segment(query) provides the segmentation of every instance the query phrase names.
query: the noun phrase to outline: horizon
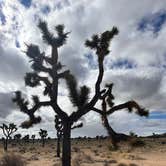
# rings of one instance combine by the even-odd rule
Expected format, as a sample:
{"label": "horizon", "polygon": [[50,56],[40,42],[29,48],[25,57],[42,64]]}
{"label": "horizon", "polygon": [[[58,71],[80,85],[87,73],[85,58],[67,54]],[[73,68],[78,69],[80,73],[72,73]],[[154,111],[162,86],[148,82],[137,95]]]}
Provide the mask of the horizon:
{"label": "horizon", "polygon": [[[60,60],[65,66],[77,79],[80,85],[86,85],[90,87],[92,96],[94,89],[94,82],[96,81],[97,69],[97,59],[94,52],[91,51],[84,46],[85,40],[90,38],[95,33],[101,33],[106,30],[110,30],[113,26],[117,26],[119,30],[119,34],[115,37],[111,43],[110,52],[105,59],[104,63],[105,67],[105,73],[103,85],[107,82],[114,82],[113,93],[115,96],[115,103],[118,104],[131,100],[135,100],[142,106],[149,110],[150,114],[148,118],[140,117],[134,113],[129,113],[125,110],[117,112],[109,116],[109,122],[115,131],[128,134],[132,131],[140,136],[146,136],[154,133],[159,134],[166,133],[166,87],[165,83],[166,77],[166,49],[164,41],[166,40],[166,3],[161,0],[156,1],[150,0],[143,2],[124,0],[125,1],[102,0],[104,1],[94,0],[90,2],[87,0],[76,1],[72,0],[42,1],[32,0],[0,0],[0,55],[1,59],[0,64],[1,68],[0,73],[0,124],[5,123],[14,123],[18,126],[27,119],[27,115],[21,113],[12,100],[13,92],[21,89],[29,100],[32,94],[39,94],[41,99],[45,99],[41,93],[42,88],[33,89],[25,87],[24,80],[25,73],[30,71],[30,64],[24,53],[26,49],[26,44],[34,43],[39,45],[41,50],[46,52],[46,56],[50,54],[50,49],[42,40],[41,33],[37,26],[39,19],[46,20],[48,23],[49,30],[53,31],[53,27],[59,24],[65,24],[65,31],[71,31],[68,37],[66,44],[59,50]],[[81,119],[83,123],[83,127],[72,131],[72,137],[84,136],[91,137],[98,135],[108,135],[106,130],[102,125],[101,118],[96,112],[90,112]],[[19,128],[17,132],[24,135],[28,134],[32,135],[41,129],[47,129],[50,137],[54,137],[56,133],[54,125],[54,112],[49,108],[41,108],[37,115],[42,115],[42,122],[27,130]],[[58,104],[69,114],[77,109],[72,106],[68,96],[69,96],[67,88],[63,81],[59,83]],[[0,132],[0,137],[2,136],[2,132]]]}

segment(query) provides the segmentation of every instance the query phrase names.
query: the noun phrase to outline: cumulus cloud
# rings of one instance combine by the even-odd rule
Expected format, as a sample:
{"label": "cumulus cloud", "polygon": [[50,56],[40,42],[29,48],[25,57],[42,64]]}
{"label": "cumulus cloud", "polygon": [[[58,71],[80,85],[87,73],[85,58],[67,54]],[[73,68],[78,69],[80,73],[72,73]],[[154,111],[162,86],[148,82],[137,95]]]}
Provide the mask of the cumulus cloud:
{"label": "cumulus cloud", "polygon": [[[2,67],[0,71],[0,91],[4,102],[0,102],[3,110],[12,108],[10,102],[9,95],[5,95],[17,89],[23,89],[27,94],[40,93],[41,89],[34,91],[25,90],[23,81],[24,73],[30,69],[25,56],[22,52],[26,50],[25,43],[32,43],[40,45],[41,50],[46,52],[46,54],[50,54],[50,49],[42,41],[40,32],[36,25],[39,18],[47,20],[50,30],[53,31],[53,27],[57,24],[65,24],[67,31],[71,31],[66,45],[60,49],[60,59],[71,71],[74,74],[81,84],[86,84],[92,88],[91,92],[93,93],[95,80],[97,75],[96,66],[96,59],[92,58],[93,53],[84,47],[84,41],[95,33],[100,33],[107,29],[111,29],[114,25],[119,28],[120,33],[113,41],[111,45],[111,52],[106,59],[105,64],[105,74],[103,86],[107,82],[112,82],[115,84],[113,92],[116,98],[116,103],[120,103],[132,99],[139,101],[144,106],[153,111],[161,110],[165,111],[166,106],[164,100],[166,96],[165,75],[165,65],[166,61],[165,56],[165,44],[166,36],[165,19],[162,20],[162,25],[158,30],[156,35],[153,28],[157,28],[150,22],[154,22],[161,17],[161,13],[165,10],[166,2],[162,0],[155,1],[149,0],[143,2],[126,0],[102,0],[91,0],[93,1],[83,0],[78,1],[72,0],[43,1],[31,0],[27,5],[15,0],[6,0],[1,2],[0,9],[1,9],[0,16],[1,20],[0,33],[1,40],[0,47],[0,66]],[[86,122],[85,128],[79,130],[81,135],[81,133],[85,134],[87,130],[86,126],[91,126],[88,130],[89,136],[93,130],[95,135],[99,131],[104,133],[102,126],[95,127],[101,121],[97,115],[92,113],[85,116]],[[74,109],[67,98],[68,93],[64,89],[64,82],[59,89],[59,103],[69,113]],[[124,120],[124,125],[115,128],[119,130],[120,127],[124,131],[131,130],[126,124],[129,115],[125,113],[126,123]],[[115,118],[110,119],[110,123],[116,124],[117,119],[120,119],[123,114],[114,114]],[[132,124],[140,124],[141,120],[136,116],[131,115],[133,118]],[[144,120],[143,126],[152,122],[150,120]],[[145,30],[138,28],[141,23],[145,25]],[[88,122],[88,117],[94,117],[94,122]],[[6,111],[5,116],[9,115],[14,117],[14,114],[10,114],[10,111]],[[25,119],[22,115],[16,115],[15,118]],[[77,135],[77,131],[73,131],[73,135]],[[159,124],[159,127],[162,131],[162,127]],[[156,119],[154,123],[159,123]],[[137,129],[142,126],[137,125]],[[2,20],[2,14],[3,12],[3,23]],[[47,117],[45,113],[42,115]],[[47,122],[47,118],[43,120]],[[148,28],[150,24],[151,28]],[[42,123],[46,126],[46,123]],[[147,130],[143,132],[149,132]]]}
{"label": "cumulus cloud", "polygon": [[16,108],[12,102],[11,98],[12,96],[12,94],[10,93],[0,93],[0,117],[4,118],[8,115],[15,109],[16,109]]}

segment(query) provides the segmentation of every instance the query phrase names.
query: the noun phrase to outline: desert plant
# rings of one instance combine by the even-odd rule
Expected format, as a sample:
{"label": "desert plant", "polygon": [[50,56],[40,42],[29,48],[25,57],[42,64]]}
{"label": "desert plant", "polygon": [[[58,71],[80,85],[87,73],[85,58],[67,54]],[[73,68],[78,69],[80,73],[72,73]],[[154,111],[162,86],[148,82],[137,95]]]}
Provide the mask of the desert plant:
{"label": "desert plant", "polygon": [[22,139],[23,140],[26,142],[29,142],[29,134],[25,135]]}
{"label": "desert plant", "polygon": [[[16,95],[13,100],[19,106],[21,111],[29,115],[29,120],[22,123],[22,127],[26,128],[30,127],[34,124],[41,122],[41,116],[36,117],[34,114],[40,107],[47,106],[51,106],[55,112],[60,118],[62,121],[63,129],[62,166],[71,166],[71,127],[75,121],[76,122],[83,116],[92,110],[98,113],[106,116],[119,109],[128,108],[132,102],[128,102],[124,104],[116,106],[112,106],[109,111],[104,111],[100,110],[95,107],[96,103],[104,97],[103,100],[110,97],[110,88],[109,86],[101,90],[101,84],[103,80],[104,70],[104,61],[105,57],[109,54],[109,45],[114,36],[118,34],[118,30],[115,26],[111,30],[103,32],[99,35],[93,35],[91,40],[87,40],[85,43],[86,46],[94,50],[97,55],[98,61],[98,76],[94,86],[95,86],[95,90],[94,94],[90,100],[89,97],[89,88],[85,85],[78,88],[77,81],[73,75],[71,74],[69,70],[62,71],[63,65],[59,61],[59,56],[58,52],[59,48],[65,44],[68,36],[69,32],[64,32],[64,25],[57,25],[55,28],[58,36],[54,36],[48,29],[46,22],[40,21],[38,26],[42,33],[44,42],[46,42],[51,48],[51,56],[46,56],[44,52],[40,52],[39,46],[33,44],[27,45],[26,55],[30,58],[31,66],[33,70],[32,72],[26,74],[25,79],[25,84],[31,87],[36,87],[43,83],[44,83],[45,87],[42,94],[49,96],[49,100],[45,101],[40,101],[39,96],[32,96],[32,100],[34,104],[31,107],[28,101],[22,97],[22,93],[19,91],[16,92]],[[77,106],[77,111],[73,112],[69,115],[59,106],[57,101],[58,95],[58,84],[60,79],[65,79],[69,90],[69,96],[71,101],[76,108]],[[140,108],[137,103],[138,108],[134,106],[138,112],[145,113],[144,109]],[[44,77],[41,73],[47,73]]]}
{"label": "desert plant", "polygon": [[104,93],[106,94],[102,95],[100,99],[101,99],[102,110],[97,109],[98,111],[102,111],[105,113],[101,115],[102,121],[102,122],[108,133],[111,138],[112,142],[113,145],[116,150],[118,148],[117,143],[118,142],[122,140],[128,140],[129,136],[125,134],[121,133],[116,133],[112,128],[109,123],[107,116],[107,114],[111,114],[122,109],[127,108],[128,112],[130,113],[135,110],[137,110],[136,114],[137,113],[140,116],[148,116],[148,110],[146,110],[142,108],[134,101],[130,101],[123,104],[118,105],[114,106],[114,101],[113,103],[114,97],[112,93],[113,83],[109,84],[106,84],[106,87],[109,89]]}
{"label": "desert plant", "polygon": [[131,137],[137,137],[137,134],[133,133],[135,132],[130,131],[129,134]]}
{"label": "desert plant", "polygon": [[57,116],[59,115],[55,115],[55,121],[54,119],[55,125],[55,127],[57,131],[57,157],[60,157],[60,141],[62,137],[63,133],[63,128],[61,119]]}
{"label": "desert plant", "polygon": [[22,136],[21,134],[15,134],[14,136],[14,140],[18,141],[17,142],[17,144],[20,140]]}
{"label": "desert plant", "polygon": [[129,166],[127,164],[123,163],[119,163],[118,166]]}
{"label": "desert plant", "polygon": [[[55,127],[57,131],[57,157],[60,157],[60,151],[61,153],[60,148],[61,150],[60,146],[60,142],[63,136],[63,125],[61,119],[57,116],[59,115],[55,115],[55,122],[54,120],[55,124]],[[79,128],[83,126],[83,123],[79,123],[79,124],[74,125],[70,128],[72,129]]]}
{"label": "desert plant", "polygon": [[36,134],[35,136],[34,133],[31,137],[33,144],[34,144]]}
{"label": "desert plant", "polygon": [[42,142],[42,146],[44,147],[45,145],[45,140],[48,135],[47,132],[47,130],[40,129],[39,134],[41,138]]}
{"label": "desert plant", "polygon": [[138,138],[133,138],[129,140],[129,143],[132,148],[139,147],[141,147],[145,146],[145,142],[142,140]]}
{"label": "desert plant", "polygon": [[26,164],[26,163],[21,156],[20,156],[13,154],[6,154],[1,158],[0,162],[0,166],[25,166]]}
{"label": "desert plant", "polygon": [[5,137],[4,142],[4,150],[7,151],[8,149],[8,141],[11,137],[12,134],[17,131],[17,128],[15,124],[14,123],[10,123],[9,125],[4,124],[1,126],[0,127],[2,130]]}

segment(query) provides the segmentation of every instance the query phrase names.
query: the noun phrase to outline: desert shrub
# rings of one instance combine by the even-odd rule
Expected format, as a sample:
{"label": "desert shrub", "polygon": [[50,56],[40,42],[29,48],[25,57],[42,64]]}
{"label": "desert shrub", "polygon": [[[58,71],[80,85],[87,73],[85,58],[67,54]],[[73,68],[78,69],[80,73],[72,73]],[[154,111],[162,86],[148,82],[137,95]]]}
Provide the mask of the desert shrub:
{"label": "desert shrub", "polygon": [[80,152],[80,149],[78,147],[74,147],[72,148],[73,152]]}
{"label": "desert shrub", "polygon": [[98,154],[98,150],[95,149],[95,150],[92,151],[96,154],[97,152]]}
{"label": "desert shrub", "polygon": [[143,140],[137,139],[131,139],[129,143],[131,147],[141,147],[145,146],[145,142]]}
{"label": "desert shrub", "polygon": [[133,163],[132,163],[128,165],[131,166],[139,166],[137,165]]}
{"label": "desert shrub", "polygon": [[111,165],[107,162],[105,162],[103,166],[109,166]]}
{"label": "desert shrub", "polygon": [[114,151],[118,150],[118,146],[116,146],[108,145],[108,150],[110,151]]}
{"label": "desert shrub", "polygon": [[124,163],[120,163],[120,164],[117,165],[119,166],[126,166],[128,165]]}
{"label": "desert shrub", "polygon": [[72,166],[79,166],[80,164],[80,159],[76,157],[76,159],[75,157],[72,161]]}
{"label": "desert shrub", "polygon": [[5,155],[4,155],[0,161],[0,166],[25,166],[26,164],[22,157],[18,155],[12,154],[7,154]]}
{"label": "desert shrub", "polygon": [[137,134],[133,133],[135,132],[130,131],[129,135],[132,137],[137,137]]}

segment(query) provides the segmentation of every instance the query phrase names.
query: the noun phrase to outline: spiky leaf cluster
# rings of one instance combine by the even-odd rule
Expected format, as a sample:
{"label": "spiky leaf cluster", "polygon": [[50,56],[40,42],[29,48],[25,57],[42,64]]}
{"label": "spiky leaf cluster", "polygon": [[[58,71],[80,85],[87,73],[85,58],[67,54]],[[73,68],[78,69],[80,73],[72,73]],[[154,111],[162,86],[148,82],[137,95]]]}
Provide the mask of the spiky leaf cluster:
{"label": "spiky leaf cluster", "polygon": [[[126,103],[118,106],[115,106],[115,107],[119,108],[117,110],[125,107],[126,109],[127,107],[128,112],[133,112],[136,108],[136,113],[140,116],[148,116],[149,112],[148,114],[148,110],[144,110],[146,109],[140,107],[135,101],[130,101]],[[102,100],[102,105],[106,107],[106,110],[108,105],[109,109],[112,109],[114,106],[114,102],[113,103],[114,97],[112,93],[113,83],[109,84],[106,84],[107,91],[106,92],[101,98]]]}
{"label": "spiky leaf cluster", "polygon": [[23,128],[27,129],[31,127],[35,124],[37,124],[41,122],[41,117],[39,116],[37,117],[35,117],[31,118],[30,116],[29,120],[27,120],[23,122],[22,122],[20,126]]}
{"label": "spiky leaf cluster", "polygon": [[48,134],[47,135],[47,130],[40,129],[40,130],[39,134],[42,139],[45,139],[46,138]]}
{"label": "spiky leaf cluster", "polygon": [[34,139],[35,139],[36,135],[32,135],[31,138]]}
{"label": "spiky leaf cluster", "polygon": [[28,141],[29,139],[29,134],[26,135],[22,138],[23,140]]}
{"label": "spiky leaf cluster", "polygon": [[35,95],[34,96],[33,94],[32,99],[35,105],[36,103],[36,106],[39,102],[39,97]]}
{"label": "spiky leaf cluster", "polygon": [[88,102],[89,94],[90,91],[88,87],[86,86],[79,87],[81,88],[78,91],[77,86],[77,82],[74,76],[70,74],[69,74],[65,77],[66,79],[67,84],[69,91],[69,96],[71,101],[73,105],[78,107],[79,109],[82,105],[83,106]]}
{"label": "spiky leaf cluster", "polygon": [[86,40],[85,45],[90,48],[96,51],[97,56],[98,55],[100,61],[101,59],[101,62],[108,53],[109,55],[110,50],[109,52],[109,46],[110,42],[113,38],[114,36],[118,34],[118,29],[115,27],[113,27],[112,30],[103,32],[100,36],[95,34],[96,35],[93,35],[91,40]]}
{"label": "spiky leaf cluster", "polygon": [[9,123],[11,124],[7,125],[3,123],[2,127],[1,125],[0,127],[2,130],[5,137],[8,138],[15,132],[17,131],[17,128],[15,124],[13,123]]}
{"label": "spiky leaf cluster", "polygon": [[53,37],[55,36],[53,34],[49,32],[48,27],[46,22],[40,20],[39,24],[38,25],[38,26],[40,29],[41,30],[43,39],[47,44],[58,47],[63,46],[61,45],[65,44],[67,37],[67,35],[71,32],[66,32],[65,34],[64,29],[64,25],[57,25],[55,28],[55,29],[57,33],[57,37]]}
{"label": "spiky leaf cluster", "polygon": [[[21,122],[21,127],[24,128],[28,128],[33,126],[33,124],[36,124],[41,122],[41,118],[40,116],[36,117],[34,115],[33,109],[28,109],[28,106],[29,102],[23,98],[21,93],[20,91],[16,91],[15,93],[15,97],[12,99],[13,101],[14,102],[19,106],[21,111],[29,115],[29,120],[25,121],[22,124]],[[37,106],[39,104],[39,100],[38,96],[34,96],[36,95],[32,96],[33,104]]]}
{"label": "spiky leaf cluster", "polygon": [[26,76],[24,77],[25,81],[25,84],[31,87],[34,87],[40,85],[40,80],[38,75],[36,74],[38,73],[26,73]]}
{"label": "spiky leaf cluster", "polygon": [[37,72],[39,72],[41,70],[44,58],[44,53],[40,53],[39,47],[37,45],[31,44],[29,45],[27,45],[27,49],[26,54],[30,59],[30,62],[33,64],[31,65],[32,69],[33,69]]}
{"label": "spiky leaf cluster", "polygon": [[14,139],[18,140],[22,138],[20,137],[23,135],[19,134],[15,134],[14,137]]}
{"label": "spiky leaf cluster", "polygon": [[45,96],[48,95],[51,90],[51,87],[45,86],[45,88],[43,92],[44,97]]}
{"label": "spiky leaf cluster", "polygon": [[114,101],[113,103],[114,97],[112,93],[112,90],[113,84],[107,84],[106,86],[108,89],[107,93],[106,100],[107,103],[110,108],[114,106]]}
{"label": "spiky leaf cluster", "polygon": [[29,104],[27,100],[26,100],[22,97],[22,93],[20,91],[16,91],[15,93],[15,97],[12,99],[13,101],[14,102],[20,107],[21,111],[27,113],[28,108],[28,104]]}
{"label": "spiky leaf cluster", "polygon": [[83,123],[82,122],[78,124],[72,126],[71,129],[79,128],[83,127]]}

